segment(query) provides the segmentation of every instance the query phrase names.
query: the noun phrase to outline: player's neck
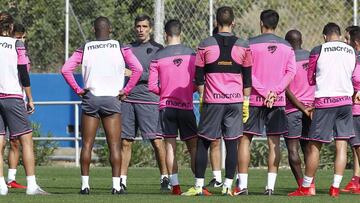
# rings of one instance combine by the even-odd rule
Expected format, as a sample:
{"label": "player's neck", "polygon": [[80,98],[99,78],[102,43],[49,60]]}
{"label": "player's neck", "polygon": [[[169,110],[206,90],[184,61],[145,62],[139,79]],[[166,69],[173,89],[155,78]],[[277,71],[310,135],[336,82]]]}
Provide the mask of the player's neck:
{"label": "player's neck", "polygon": [[176,45],[181,44],[181,40],[180,37],[167,37],[167,44],[168,46],[172,45]]}
{"label": "player's neck", "polygon": [[327,35],[325,41],[325,42],[340,41],[340,36],[335,34],[331,35]]}
{"label": "player's neck", "polygon": [[264,34],[274,34],[275,32],[275,30],[274,29],[270,29],[263,27],[261,27],[261,33]]}
{"label": "player's neck", "polygon": [[143,44],[144,44],[150,41],[151,38],[149,37],[143,40],[139,39],[138,38],[138,42],[142,43]]}
{"label": "player's neck", "polygon": [[219,29],[219,34],[220,32],[225,33],[223,32],[227,33],[231,33],[232,31],[232,30],[231,26],[220,26],[218,27]]}

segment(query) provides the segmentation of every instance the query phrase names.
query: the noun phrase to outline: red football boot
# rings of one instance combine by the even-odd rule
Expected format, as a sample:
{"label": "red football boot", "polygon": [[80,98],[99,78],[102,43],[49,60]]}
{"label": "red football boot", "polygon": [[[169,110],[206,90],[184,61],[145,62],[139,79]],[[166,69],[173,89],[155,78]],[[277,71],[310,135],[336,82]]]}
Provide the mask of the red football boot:
{"label": "red football boot", "polygon": [[25,189],[27,188],[27,187],[20,184],[15,181],[12,181],[7,183],[8,188]]}
{"label": "red football boot", "polygon": [[360,188],[359,186],[359,182],[355,180],[357,180],[357,178],[353,177],[352,178],[349,182],[345,187],[346,188],[341,189],[341,193],[342,192],[348,193],[354,191],[352,190],[356,190]]}
{"label": "red football boot", "polygon": [[312,194],[310,192],[310,187],[306,187],[300,186],[297,190],[293,192],[288,194],[288,196],[312,196]]}
{"label": "red football boot", "polygon": [[340,189],[338,188],[334,188],[336,187],[331,186],[329,190],[329,195],[332,197],[338,197],[340,193]]}
{"label": "red football boot", "polygon": [[181,191],[180,185],[174,185],[176,186],[172,186],[172,189],[171,194],[176,195],[181,195],[182,192]]}

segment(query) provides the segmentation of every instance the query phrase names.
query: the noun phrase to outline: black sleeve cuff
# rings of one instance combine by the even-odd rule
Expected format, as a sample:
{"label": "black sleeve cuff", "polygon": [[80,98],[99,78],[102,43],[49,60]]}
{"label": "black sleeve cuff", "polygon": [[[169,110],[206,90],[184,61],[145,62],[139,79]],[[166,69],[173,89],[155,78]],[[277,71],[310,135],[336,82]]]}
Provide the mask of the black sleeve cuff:
{"label": "black sleeve cuff", "polygon": [[30,80],[29,73],[28,73],[26,65],[19,65],[17,66],[18,70],[19,78],[20,82],[23,87],[30,87]]}
{"label": "black sleeve cuff", "polygon": [[204,68],[202,67],[196,67],[195,81],[196,85],[204,85]]}
{"label": "black sleeve cuff", "polygon": [[250,87],[252,86],[252,82],[251,67],[245,67],[243,68],[242,69],[243,83],[243,87],[246,88]]}

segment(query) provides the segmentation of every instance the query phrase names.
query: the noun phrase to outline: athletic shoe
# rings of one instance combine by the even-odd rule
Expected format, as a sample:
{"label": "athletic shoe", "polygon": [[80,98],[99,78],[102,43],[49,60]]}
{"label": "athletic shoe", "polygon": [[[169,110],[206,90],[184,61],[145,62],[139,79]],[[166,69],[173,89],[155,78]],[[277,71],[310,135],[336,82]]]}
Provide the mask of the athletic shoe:
{"label": "athletic shoe", "polygon": [[163,177],[165,178],[161,179],[160,184],[161,187],[160,190],[165,191],[166,191],[170,190],[171,186],[170,188],[170,181],[168,177]]}
{"label": "athletic shoe", "polygon": [[271,189],[265,189],[265,192],[262,194],[269,196],[273,195],[273,190]]}
{"label": "athletic shoe", "polygon": [[120,183],[120,194],[126,194],[126,192],[127,188],[124,184]]}
{"label": "athletic shoe", "polygon": [[32,191],[27,188],[26,193],[28,195],[48,195],[51,193],[47,193],[47,192],[43,190],[38,186],[35,190]]}
{"label": "athletic shoe", "polygon": [[306,187],[300,186],[296,191],[289,193],[288,192],[288,196],[313,196],[310,192],[310,187]]}
{"label": "athletic shoe", "polygon": [[233,194],[231,190],[231,188],[223,187],[222,191],[222,195],[225,196],[233,196]]}
{"label": "athletic shoe", "polygon": [[182,194],[181,190],[180,185],[174,185],[176,186],[172,186],[172,189],[171,194],[176,195],[181,195]]}
{"label": "athletic shoe", "polygon": [[0,187],[0,195],[7,195],[8,193],[8,187],[4,186],[5,187]]}
{"label": "athletic shoe", "polygon": [[339,188],[334,188],[336,187],[331,186],[329,190],[329,195],[332,197],[338,197],[340,193],[340,192]]}
{"label": "athletic shoe", "polygon": [[342,192],[348,193],[354,191],[352,190],[356,190],[360,188],[359,185],[359,183],[356,183],[353,179],[344,187],[346,188],[341,189],[341,193]]}
{"label": "athletic shoe", "polygon": [[316,195],[316,192],[315,183],[311,183],[309,191],[312,196]]}
{"label": "athletic shoe", "polygon": [[206,187],[211,187],[218,188],[223,186],[223,183],[222,182],[218,182],[214,177],[208,184]]}
{"label": "athletic shoe", "polygon": [[188,196],[208,196],[213,195],[205,188],[193,187],[192,186],[189,190],[181,194],[181,195]]}
{"label": "athletic shoe", "polygon": [[88,188],[83,188],[85,189],[81,189],[79,193],[79,194],[84,195],[89,195],[90,193],[90,189]]}
{"label": "athletic shoe", "polygon": [[111,194],[114,195],[119,195],[124,193],[121,193],[121,189],[119,190],[114,189],[116,188],[112,188]]}
{"label": "athletic shoe", "polygon": [[247,188],[241,189],[239,187],[235,187],[233,193],[234,196],[243,195],[248,195],[248,189]]}
{"label": "athletic shoe", "polygon": [[[354,194],[360,194],[360,188],[358,188],[356,189],[351,191],[353,195]],[[342,191],[341,190],[341,192],[342,192]]]}
{"label": "athletic shoe", "polygon": [[28,188],[27,187],[18,183],[14,180],[15,181],[9,181],[7,184],[8,188],[24,189]]}
{"label": "athletic shoe", "polygon": [[127,190],[127,186],[126,185],[122,183],[122,179],[120,179],[120,185],[122,188],[122,189],[126,191]]}

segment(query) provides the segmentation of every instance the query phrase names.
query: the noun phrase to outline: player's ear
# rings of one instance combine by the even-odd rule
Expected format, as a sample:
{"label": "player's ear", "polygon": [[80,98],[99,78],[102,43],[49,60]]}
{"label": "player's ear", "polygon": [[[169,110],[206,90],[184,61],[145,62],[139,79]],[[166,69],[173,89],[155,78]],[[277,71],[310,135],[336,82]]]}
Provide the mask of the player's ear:
{"label": "player's ear", "polygon": [[325,35],[323,35],[323,38],[326,43],[327,40],[327,36]]}
{"label": "player's ear", "polygon": [[235,21],[236,20],[232,21],[231,26],[233,29],[235,26]]}

